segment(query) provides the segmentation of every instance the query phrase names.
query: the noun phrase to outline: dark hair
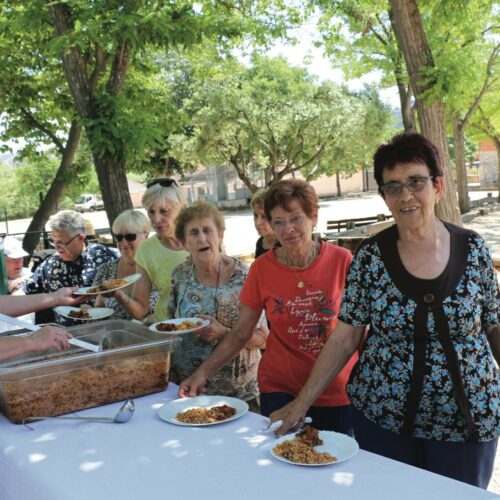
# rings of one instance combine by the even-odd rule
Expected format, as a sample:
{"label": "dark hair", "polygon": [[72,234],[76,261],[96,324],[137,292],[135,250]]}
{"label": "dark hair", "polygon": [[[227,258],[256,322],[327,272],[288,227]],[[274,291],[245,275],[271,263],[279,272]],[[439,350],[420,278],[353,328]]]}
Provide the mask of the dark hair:
{"label": "dark hair", "polygon": [[277,206],[280,206],[289,212],[289,203],[295,199],[299,202],[303,211],[309,218],[313,218],[315,211],[319,209],[319,204],[318,197],[314,189],[310,184],[303,180],[297,179],[288,179],[279,181],[271,186],[266,192],[264,196],[264,211],[267,219],[271,222],[271,210]]}
{"label": "dark hair", "polygon": [[198,200],[191,206],[182,209],[179,213],[176,219],[175,235],[177,239],[183,243],[186,241],[185,233],[185,229],[188,223],[196,219],[211,218],[219,232],[223,232],[225,229],[225,225],[224,216],[217,207],[204,201]]}
{"label": "dark hair", "polygon": [[374,176],[380,191],[380,188],[383,184],[383,170],[393,170],[397,163],[409,163],[416,162],[425,164],[428,168],[431,176],[435,178],[440,177],[444,175],[439,152],[437,148],[429,139],[418,133],[403,133],[393,137],[388,143],[379,146],[374,156]]}

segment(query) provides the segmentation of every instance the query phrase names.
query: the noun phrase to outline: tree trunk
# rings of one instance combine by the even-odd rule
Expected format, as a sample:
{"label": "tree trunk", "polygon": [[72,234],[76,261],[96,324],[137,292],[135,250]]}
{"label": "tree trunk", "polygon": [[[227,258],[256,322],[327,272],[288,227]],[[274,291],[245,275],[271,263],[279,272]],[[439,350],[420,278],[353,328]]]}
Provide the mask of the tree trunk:
{"label": "tree trunk", "polygon": [[72,122],[59,167],[53,180],[43,200],[34,215],[27,229],[26,235],[23,240],[23,248],[31,255],[36,248],[39,238],[38,232],[43,231],[50,216],[57,211],[59,200],[67,188],[69,176],[81,137],[82,127],[76,119]]}
{"label": "tree trunk", "polygon": [[467,174],[465,160],[465,141],[463,124],[460,119],[455,117],[453,120],[453,136],[455,148],[455,158],[457,182],[458,199],[460,211],[463,214],[470,211],[470,203],[468,193],[467,178]]}
{"label": "tree trunk", "polygon": [[341,190],[340,173],[338,172],[337,171],[335,175],[336,179],[336,183],[337,195],[339,197],[342,195]]}
{"label": "tree trunk", "polygon": [[[99,184],[110,227],[116,216],[124,210],[132,207],[126,176],[123,148],[112,153],[108,150],[103,153],[99,151],[93,136],[94,132],[92,122],[98,119],[102,121],[109,120],[109,116],[104,116],[97,107],[93,92],[106,64],[100,59],[96,60],[93,76],[89,79],[87,74],[84,60],[77,45],[63,51],[62,58],[65,75],[73,97],[76,109],[80,117],[87,120],[86,131],[92,151]],[[131,44],[123,43],[115,52],[109,78],[106,87],[107,92],[116,95],[122,88],[126,75],[131,54]],[[65,36],[74,29],[70,7],[62,3],[54,3],[51,8],[55,31],[58,36]]]}
{"label": "tree trunk", "polygon": [[133,208],[130,196],[124,163],[118,160],[107,151],[101,158],[94,155],[94,161],[95,165],[104,205],[106,209],[107,216],[110,227],[117,216],[124,210]]}
{"label": "tree trunk", "polygon": [[424,97],[425,93],[435,84],[428,77],[434,67],[432,56],[425,34],[421,17],[415,0],[390,0],[394,21],[393,25],[400,49],[404,57],[415,99],[421,133],[433,142],[441,153],[444,172],[445,186],[444,196],[436,208],[436,213],[438,217],[458,225],[462,225],[456,197],[456,192],[451,172],[451,165],[448,148],[443,105],[439,101],[427,102]]}
{"label": "tree trunk", "polygon": [[500,138],[497,136],[492,138],[497,152],[497,166],[498,178],[497,182],[498,190],[498,200],[500,203]]}

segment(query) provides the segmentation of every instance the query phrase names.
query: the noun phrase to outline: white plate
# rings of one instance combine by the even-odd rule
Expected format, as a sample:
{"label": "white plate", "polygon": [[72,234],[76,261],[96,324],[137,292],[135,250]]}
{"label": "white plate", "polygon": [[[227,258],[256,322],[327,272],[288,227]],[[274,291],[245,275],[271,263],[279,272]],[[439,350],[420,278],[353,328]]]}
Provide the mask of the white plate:
{"label": "white plate", "polygon": [[[183,334],[199,330],[200,329],[209,325],[210,321],[201,318],[195,317],[189,318],[179,318],[168,320],[161,321],[153,324],[149,327],[150,330],[158,333],[165,334],[171,334],[176,335]],[[164,323],[175,325],[177,325],[185,321],[196,322],[201,323],[200,325],[194,328],[188,329],[177,330],[167,331],[162,331],[157,329],[157,325]]]}
{"label": "white plate", "polygon": [[[244,415],[249,409],[248,404],[244,401],[236,398],[223,396],[215,396],[204,395],[191,398],[183,398],[171,401],[160,408],[159,413],[160,418],[167,422],[178,425],[185,426],[196,426],[194,427],[222,424],[238,418]],[[219,406],[225,404],[236,409],[236,413],[230,418],[220,421],[210,423],[196,424],[182,422],[176,419],[177,414],[186,410],[194,408],[210,408],[214,406]]]}
{"label": "white plate", "polygon": [[88,292],[89,289],[96,288],[93,286],[80,288],[73,293],[76,295],[95,295],[104,294],[115,291],[128,286],[138,281],[141,277],[141,273],[137,273],[121,278],[127,282],[127,283],[118,287],[102,292]]}
{"label": "white plate", "polygon": [[324,444],[320,446],[315,446],[314,449],[319,452],[327,452],[336,457],[336,461],[322,464],[308,464],[293,462],[275,454],[273,450],[275,446],[288,440],[292,440],[296,435],[288,435],[282,436],[275,441],[272,447],[271,452],[274,457],[279,460],[290,464],[304,466],[314,467],[318,466],[333,465],[339,463],[348,459],[355,455],[359,450],[359,446],[355,439],[347,435],[331,431],[319,431],[319,438],[323,440]]}
{"label": "white plate", "polygon": [[87,308],[86,310],[89,314],[90,318],[82,318],[74,317],[69,314],[72,311],[80,311],[80,308],[67,306],[54,307],[54,311],[58,314],[62,316],[73,320],[86,321],[97,320],[105,318],[111,316],[114,312],[114,310],[109,308]]}

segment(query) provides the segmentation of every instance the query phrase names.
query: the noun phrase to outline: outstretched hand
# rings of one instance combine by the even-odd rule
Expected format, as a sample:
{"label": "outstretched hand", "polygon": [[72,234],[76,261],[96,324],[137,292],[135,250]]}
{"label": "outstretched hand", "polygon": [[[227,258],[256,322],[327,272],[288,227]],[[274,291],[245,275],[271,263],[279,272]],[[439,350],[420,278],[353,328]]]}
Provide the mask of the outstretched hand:
{"label": "outstretched hand", "polygon": [[61,328],[50,325],[46,325],[38,331],[30,335],[31,346],[31,350],[35,352],[41,351],[52,348],[58,351],[66,350],[69,346],[69,339],[72,337],[70,333]]}
{"label": "outstretched hand", "polygon": [[285,406],[271,413],[269,417],[272,423],[281,420],[283,424],[274,432],[278,437],[286,434],[296,425],[303,422],[308,408],[304,408],[297,399],[295,399]]}
{"label": "outstretched hand", "polygon": [[186,379],[179,384],[179,388],[178,395],[180,398],[191,397],[195,397],[204,393],[205,389],[206,379],[204,375],[202,375],[198,370]]}
{"label": "outstretched hand", "polygon": [[65,287],[51,293],[57,305],[68,306],[75,306],[87,301],[88,301],[88,297],[84,296],[75,296],[74,292],[78,290],[78,287]]}

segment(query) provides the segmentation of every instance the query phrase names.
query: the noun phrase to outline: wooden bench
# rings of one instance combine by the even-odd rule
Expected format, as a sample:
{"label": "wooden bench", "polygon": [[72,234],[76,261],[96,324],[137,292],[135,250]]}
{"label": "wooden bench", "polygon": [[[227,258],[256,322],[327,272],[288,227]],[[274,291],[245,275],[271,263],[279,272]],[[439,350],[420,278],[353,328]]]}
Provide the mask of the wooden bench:
{"label": "wooden bench", "polygon": [[327,221],[327,231],[335,231],[339,232],[343,230],[348,230],[353,229],[360,226],[368,225],[373,223],[380,222],[392,219],[392,215],[378,214],[376,215],[367,217],[346,219],[334,220]]}

